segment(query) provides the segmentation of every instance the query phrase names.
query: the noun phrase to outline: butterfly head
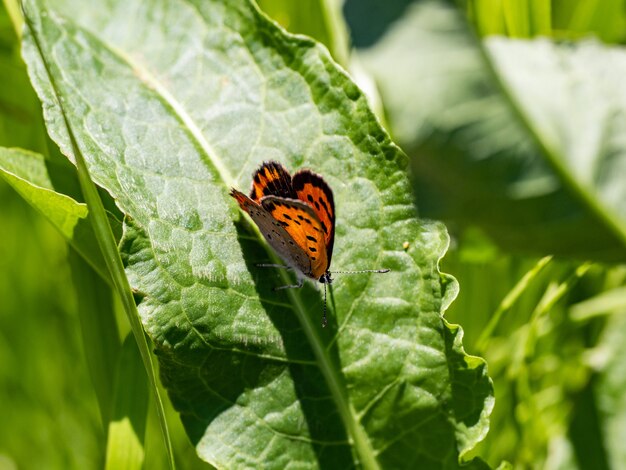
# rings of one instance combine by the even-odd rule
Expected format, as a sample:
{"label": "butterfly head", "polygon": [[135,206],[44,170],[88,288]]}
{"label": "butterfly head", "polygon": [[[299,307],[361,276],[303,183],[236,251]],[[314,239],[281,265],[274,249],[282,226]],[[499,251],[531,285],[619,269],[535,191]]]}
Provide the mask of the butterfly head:
{"label": "butterfly head", "polygon": [[319,278],[319,282],[325,284],[332,284],[333,280],[329,271],[327,271]]}

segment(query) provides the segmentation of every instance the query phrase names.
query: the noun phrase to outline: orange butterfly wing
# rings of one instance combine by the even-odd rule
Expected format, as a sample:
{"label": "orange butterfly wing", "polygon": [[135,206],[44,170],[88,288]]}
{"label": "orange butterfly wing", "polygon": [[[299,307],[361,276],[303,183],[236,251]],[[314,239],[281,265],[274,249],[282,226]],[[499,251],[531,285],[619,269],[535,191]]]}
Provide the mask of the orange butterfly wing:
{"label": "orange butterfly wing", "polygon": [[335,227],[335,210],[333,194],[331,189],[322,177],[308,170],[301,170],[294,175],[292,179],[292,185],[298,199],[309,205],[316,215],[322,227],[326,249],[327,264],[330,265],[334,241]]}
{"label": "orange butterfly wing", "polygon": [[[301,170],[292,177],[282,164],[274,161],[264,162],[254,174],[250,198],[235,190],[231,193],[258,226],[268,242],[279,254],[286,261],[296,265],[307,276],[319,279],[329,268],[333,249],[335,225],[335,209],[332,191],[322,177],[308,170]],[[301,260],[302,256],[307,256],[310,266]],[[300,259],[294,260],[296,252]],[[281,226],[279,231],[276,226],[277,222]],[[285,241],[291,246],[282,246]],[[272,221],[267,219],[270,214]]]}
{"label": "orange butterfly wing", "polygon": [[254,173],[253,178],[252,189],[249,197],[255,202],[260,203],[261,198],[270,195],[287,198],[298,199],[293,189],[291,176],[284,166],[279,163],[274,161],[269,162],[264,162],[260,168]]}
{"label": "orange butterfly wing", "polygon": [[262,197],[261,205],[275,220],[279,222],[295,242],[307,255],[311,264],[310,272],[303,273],[318,280],[327,271],[329,263],[322,224],[313,209],[308,205],[299,200],[270,196]]}

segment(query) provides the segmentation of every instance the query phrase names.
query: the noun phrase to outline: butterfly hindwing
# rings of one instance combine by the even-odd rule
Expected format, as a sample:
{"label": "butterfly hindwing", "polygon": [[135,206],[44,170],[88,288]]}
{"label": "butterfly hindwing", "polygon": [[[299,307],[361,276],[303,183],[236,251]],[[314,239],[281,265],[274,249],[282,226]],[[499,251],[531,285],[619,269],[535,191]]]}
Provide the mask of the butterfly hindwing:
{"label": "butterfly hindwing", "polygon": [[232,189],[230,195],[236,199],[242,210],[248,213],[261,232],[268,243],[278,254],[285,261],[305,274],[312,272],[313,267],[309,256],[304,250],[293,238],[279,221],[274,218],[263,206],[257,203],[239,191]]}
{"label": "butterfly hindwing", "polygon": [[333,194],[331,189],[322,177],[308,170],[302,170],[293,175],[292,181],[292,185],[298,199],[307,203],[315,213],[322,227],[324,234],[324,240],[327,251],[327,255],[328,265],[330,265],[334,241],[335,223],[335,210]]}
{"label": "butterfly hindwing", "polygon": [[312,207],[299,200],[272,196],[267,196],[261,199],[261,205],[287,232],[293,240],[308,256],[311,266],[310,272],[305,274],[318,280],[327,270],[329,265],[323,227],[320,221]]}
{"label": "butterfly hindwing", "polygon": [[271,195],[281,197],[296,199],[297,197],[293,189],[292,183],[292,179],[289,173],[282,164],[274,161],[264,162],[260,168],[254,173],[253,178],[252,189],[249,197],[255,202],[259,203],[262,197]]}

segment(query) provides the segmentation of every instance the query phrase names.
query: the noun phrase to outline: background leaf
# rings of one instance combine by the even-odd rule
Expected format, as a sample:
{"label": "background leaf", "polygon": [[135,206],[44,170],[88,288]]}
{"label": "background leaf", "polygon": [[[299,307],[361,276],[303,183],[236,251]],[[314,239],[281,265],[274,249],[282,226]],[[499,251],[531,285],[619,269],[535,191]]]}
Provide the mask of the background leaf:
{"label": "background leaf", "polygon": [[[615,207],[623,207],[624,196],[609,175],[619,175],[624,158],[619,129],[622,118],[613,95],[620,96],[620,92],[604,95],[607,84],[619,79],[623,51],[597,45],[582,45],[575,48],[551,45],[544,40],[528,43],[492,40],[487,47],[492,54],[486,55],[455,8],[441,1],[412,3],[402,20],[390,26],[385,37],[373,47],[359,53],[365,66],[378,82],[393,133],[411,157],[416,195],[422,215],[445,219],[454,226],[478,225],[503,247],[527,253],[553,253],[563,256],[604,260],[624,260],[623,217]],[[596,116],[583,123],[575,120],[589,116],[586,101],[567,101],[583,86],[586,93],[580,99],[592,101]],[[565,105],[557,109],[548,107],[558,86]],[[572,123],[579,133],[556,127],[554,123]],[[586,73],[577,71],[576,64],[585,63]],[[559,141],[557,148],[552,144],[556,133],[560,132]],[[582,59],[594,51],[593,63]],[[551,132],[551,142],[544,141],[544,132]],[[593,176],[586,172],[593,163]],[[523,48],[527,61],[519,55]]]}
{"label": "background leaf", "polygon": [[[443,226],[418,221],[405,172],[406,159],[381,129],[356,86],[332,62],[325,51],[308,39],[287,36],[245,2],[110,3],[95,13],[78,2],[46,2],[27,7],[34,37],[26,36],[24,55],[44,109],[49,132],[67,156],[74,154],[54,96],[58,97],[95,181],[110,192],[127,219],[122,247],[131,284],[144,296],[139,311],[159,353],[163,379],[201,456],[217,466],[252,465],[259,462],[280,467],[289,460],[308,466],[352,466],[357,459],[363,466],[412,466],[418,460],[427,466],[453,466],[486,433],[492,389],[482,361],[464,356],[458,329],[444,325],[441,314],[457,292],[455,281],[440,274],[437,265],[449,242]],[[250,174],[263,158],[286,161],[290,168],[308,165],[328,177],[340,210],[333,264],[340,269],[388,266],[394,272],[374,279],[367,276],[342,277],[335,285],[335,323],[325,332],[319,328],[320,294],[314,289],[271,295],[271,287],[285,280],[253,266],[268,257],[257,233],[243,220],[227,194],[229,185],[248,186]],[[43,70],[40,54],[46,58],[47,70]],[[54,76],[54,90],[46,74]],[[139,24],[134,18],[150,18]]]}
{"label": "background leaf", "polygon": [[626,52],[617,48],[609,48],[594,42],[584,42],[574,47],[560,46],[545,40],[537,40],[530,42],[502,40],[494,38],[487,41],[487,48],[504,88],[533,136],[540,144],[545,156],[563,184],[570,187],[578,201],[622,241],[622,246],[626,246],[626,187],[623,183],[623,176],[626,172],[626,136],[624,132],[626,95],[623,90],[621,78],[626,70]]}
{"label": "background leaf", "polygon": [[79,313],[77,308],[76,293],[66,260],[68,248],[65,241],[54,227],[17,195],[15,191],[0,178],[0,228],[0,295],[3,300],[0,305],[0,412],[5,424],[0,427],[0,466],[5,465],[9,468],[33,467],[64,468],[88,468],[101,461],[103,453],[100,443],[104,438],[100,423],[98,404],[89,375],[79,331]]}
{"label": "background leaf", "polygon": [[[88,220],[88,210],[86,205],[53,190],[52,185],[45,162],[44,157],[38,154],[18,149],[10,149],[0,148],[0,176],[16,190],[30,205],[36,209],[52,223],[99,275],[103,280],[108,281],[109,277],[91,226]],[[119,232],[120,226],[114,217],[110,215],[109,220],[115,231]]]}
{"label": "background leaf", "polygon": [[[112,408],[113,418],[109,425],[109,437],[107,449],[106,468],[110,470],[121,468],[129,470],[142,468],[145,454],[143,445],[147,413],[150,396],[144,368],[137,345],[132,336],[128,335],[124,341],[121,349],[118,372],[115,382],[115,404]],[[130,389],[134,393],[128,393]]]}
{"label": "background leaf", "polygon": [[303,34],[315,39],[325,45],[329,50],[335,61],[347,68],[349,54],[348,45],[348,38],[345,24],[341,15],[340,0],[303,0],[296,2],[285,0],[262,0],[257,3],[263,11],[277,21],[291,33]]}
{"label": "background leaf", "polygon": [[18,19],[19,7],[17,2],[7,1],[3,2],[11,14],[11,18],[3,7],[0,12],[0,70],[2,70],[2,86],[0,86],[0,145],[10,147],[21,147],[41,153],[46,150],[46,135],[40,109],[40,105],[29,81],[24,64],[20,57],[16,32],[21,30],[22,25]]}
{"label": "background leaf", "polygon": [[626,433],[626,401],[623,394],[624,386],[624,369],[626,362],[626,351],[624,337],[625,308],[622,306],[614,316],[610,317],[608,327],[592,357],[594,366],[600,371],[598,379],[594,384],[594,390],[601,429],[598,438],[602,441],[609,468],[619,468],[626,460],[626,453],[622,443]]}

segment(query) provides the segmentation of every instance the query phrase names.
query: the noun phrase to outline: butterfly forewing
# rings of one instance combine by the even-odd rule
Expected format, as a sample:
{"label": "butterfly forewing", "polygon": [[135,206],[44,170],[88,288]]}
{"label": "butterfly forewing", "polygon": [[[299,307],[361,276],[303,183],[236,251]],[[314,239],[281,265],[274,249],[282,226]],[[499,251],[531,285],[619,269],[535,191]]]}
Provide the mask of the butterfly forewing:
{"label": "butterfly forewing", "polygon": [[261,232],[268,243],[278,254],[285,261],[305,274],[310,273],[313,269],[310,257],[304,250],[293,238],[278,220],[273,217],[271,213],[239,191],[232,189],[230,194],[236,199],[242,210],[248,213]]}
{"label": "butterfly forewing", "polygon": [[293,189],[292,183],[292,179],[288,171],[278,162],[271,161],[269,162],[264,162],[261,167],[257,170],[253,176],[252,188],[250,198],[255,202],[259,203],[262,197],[271,195],[280,197],[296,199],[297,197]]}
{"label": "butterfly forewing", "polygon": [[327,254],[327,264],[330,265],[334,240],[335,214],[334,200],[332,191],[322,177],[308,170],[303,170],[296,173],[292,179],[292,185],[298,199],[303,201],[308,204],[315,213],[322,227]]}
{"label": "butterfly forewing", "polygon": [[319,219],[313,209],[302,201],[272,196],[268,196],[261,199],[261,205],[287,232],[293,240],[307,255],[311,264],[311,271],[303,273],[318,280],[327,270],[329,265],[323,227]]}

